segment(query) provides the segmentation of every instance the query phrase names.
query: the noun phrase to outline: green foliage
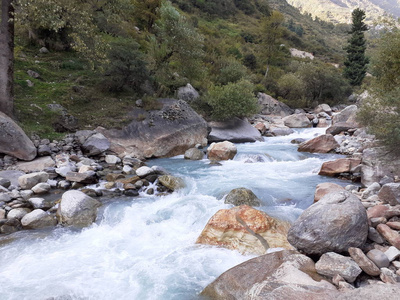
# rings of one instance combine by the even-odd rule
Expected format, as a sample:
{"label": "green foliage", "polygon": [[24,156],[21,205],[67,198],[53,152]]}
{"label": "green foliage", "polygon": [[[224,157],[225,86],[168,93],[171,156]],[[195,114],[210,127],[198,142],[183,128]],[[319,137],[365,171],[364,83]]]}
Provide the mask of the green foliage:
{"label": "green foliage", "polygon": [[143,85],[149,78],[149,73],[147,69],[147,64],[144,55],[140,50],[139,46],[135,41],[127,39],[121,39],[113,42],[107,56],[108,60],[105,73],[106,77],[104,84],[108,90],[115,92],[120,92],[126,90],[132,90],[136,92],[141,92]]}
{"label": "green foliage", "polygon": [[237,60],[232,58],[227,58],[229,59],[223,59],[219,65],[220,65],[220,70],[216,80],[217,85],[218,84],[225,85],[232,82],[233,83],[238,81],[245,77],[247,73],[247,69]]}
{"label": "green foliage", "polygon": [[253,93],[254,85],[248,81],[244,80],[235,83],[229,83],[224,86],[211,86],[206,96],[205,101],[212,107],[212,117],[217,120],[226,120],[235,117],[245,117],[257,113],[259,109],[256,98]]}
{"label": "green foliage", "polygon": [[348,41],[348,45],[345,49],[347,53],[347,57],[344,63],[345,67],[344,72],[345,77],[347,78],[352,86],[360,86],[366,74],[367,66],[369,60],[365,55],[366,45],[366,41],[364,36],[364,32],[368,29],[364,22],[365,16],[365,12],[360,9],[355,9],[352,13],[352,28],[350,32],[351,36]]}

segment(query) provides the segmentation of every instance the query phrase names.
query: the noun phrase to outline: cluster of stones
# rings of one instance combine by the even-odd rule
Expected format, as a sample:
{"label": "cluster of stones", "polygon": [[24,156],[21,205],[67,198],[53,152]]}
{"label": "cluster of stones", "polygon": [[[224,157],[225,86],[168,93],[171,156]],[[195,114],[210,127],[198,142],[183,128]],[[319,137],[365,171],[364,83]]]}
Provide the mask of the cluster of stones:
{"label": "cluster of stones", "polygon": [[97,209],[102,202],[95,198],[102,196],[109,197],[125,195],[131,197],[139,196],[139,191],[147,195],[169,193],[184,186],[182,180],[168,174],[163,168],[155,166],[150,168],[142,161],[127,155],[121,158],[108,153],[110,145],[109,141],[101,134],[93,131],[78,131],[75,135],[70,135],[61,141],[33,140],[40,157],[30,162],[18,162],[10,156],[6,155],[0,160],[5,171],[0,171],[0,233],[10,233],[23,229],[35,229],[59,225],[87,226],[96,220]]}

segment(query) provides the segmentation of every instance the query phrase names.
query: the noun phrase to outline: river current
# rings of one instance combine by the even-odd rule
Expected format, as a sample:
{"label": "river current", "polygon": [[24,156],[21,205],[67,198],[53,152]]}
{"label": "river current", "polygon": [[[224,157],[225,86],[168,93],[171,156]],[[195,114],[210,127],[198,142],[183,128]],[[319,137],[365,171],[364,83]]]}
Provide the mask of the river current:
{"label": "river current", "polygon": [[237,252],[212,246],[196,245],[195,241],[208,221],[219,209],[229,208],[233,205],[224,204],[223,198],[230,190],[240,187],[250,188],[262,201],[263,206],[259,208],[272,216],[292,222],[312,203],[316,185],[323,182],[334,182],[344,186],[347,182],[317,175],[322,163],[340,157],[332,154],[313,154],[297,152],[297,145],[291,144],[291,140],[298,138],[310,139],[316,135],[324,133],[325,129],[300,129],[290,136],[267,138],[262,142],[237,144],[238,152],[234,160],[223,162],[219,165],[211,165],[207,159],[200,161],[189,161],[180,156],[168,159],[151,160],[147,164],[162,166],[172,174],[184,178],[187,187],[166,197],[150,196],[143,193],[138,197],[114,199],[105,203],[99,212],[97,222],[91,226],[82,230],[59,228],[49,231],[23,231],[0,238],[0,299],[58,300],[89,299],[177,300],[198,299],[198,294],[203,288],[226,270],[253,257],[241,255]]}

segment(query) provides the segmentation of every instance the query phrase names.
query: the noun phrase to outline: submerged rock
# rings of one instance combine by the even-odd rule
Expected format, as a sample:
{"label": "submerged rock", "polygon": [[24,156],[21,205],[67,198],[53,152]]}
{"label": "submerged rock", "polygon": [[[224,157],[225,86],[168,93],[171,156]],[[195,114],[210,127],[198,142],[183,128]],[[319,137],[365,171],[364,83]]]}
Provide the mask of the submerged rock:
{"label": "submerged rock", "polygon": [[227,195],[225,199],[225,203],[230,204],[232,204],[236,206],[244,205],[253,206],[260,206],[262,202],[258,198],[250,189],[244,188],[238,188],[230,191],[228,195]]}

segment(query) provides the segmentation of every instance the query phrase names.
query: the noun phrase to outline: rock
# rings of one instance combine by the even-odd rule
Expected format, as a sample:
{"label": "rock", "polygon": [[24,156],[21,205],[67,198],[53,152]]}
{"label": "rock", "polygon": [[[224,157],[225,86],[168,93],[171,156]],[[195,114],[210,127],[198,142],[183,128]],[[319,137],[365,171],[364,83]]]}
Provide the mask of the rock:
{"label": "rock", "polygon": [[384,185],[381,189],[378,194],[379,199],[385,203],[387,203],[393,206],[398,205],[400,204],[400,183],[389,183]]}
{"label": "rock", "polygon": [[32,70],[28,70],[27,73],[30,77],[35,78],[35,79],[40,78],[40,74]]}
{"label": "rock", "polygon": [[387,222],[386,225],[393,229],[398,230],[399,232],[400,228],[400,222],[396,221],[398,222]]}
{"label": "rock", "polygon": [[285,126],[286,127],[276,127],[272,126],[268,132],[269,135],[274,136],[286,136],[291,134],[295,132],[291,129]]}
{"label": "rock", "polygon": [[102,134],[100,133],[96,133],[88,138],[83,144],[82,147],[84,153],[89,156],[93,156],[101,154],[110,149],[111,144],[109,140]]}
{"label": "rock", "polygon": [[272,218],[265,213],[257,210],[246,205],[241,206],[228,209],[219,210],[208,222],[204,229],[198,238],[196,243],[202,244],[215,245],[238,251],[242,253],[265,254],[268,248],[280,248],[292,249],[286,238],[287,231],[290,227],[289,223]]}
{"label": "rock", "polygon": [[192,85],[188,83],[185,87],[180,87],[177,92],[177,96],[179,100],[182,100],[188,103],[190,103],[194,101],[199,98],[199,93],[194,89]]}
{"label": "rock", "polygon": [[55,119],[52,124],[54,128],[57,132],[74,132],[78,127],[78,119],[69,113],[66,108],[59,104],[49,104],[47,105],[50,110],[54,112],[58,115]]}
{"label": "rock", "polygon": [[27,229],[36,229],[48,227],[53,227],[57,225],[57,221],[54,216],[53,216],[48,213],[47,213],[41,209],[36,209],[31,212],[27,214],[21,219],[21,223],[24,228]]}
{"label": "rock", "polygon": [[266,132],[268,128],[267,127],[265,124],[266,123],[259,122],[253,127],[255,128],[259,131],[261,135],[264,135]]}
{"label": "rock", "polygon": [[43,183],[39,183],[33,187],[32,186],[32,191],[36,194],[44,194],[48,193],[51,189],[51,188],[50,184],[42,182]]}
{"label": "rock", "polygon": [[39,52],[43,54],[45,54],[49,53],[49,50],[45,47],[43,47],[39,49]]}
{"label": "rock", "polygon": [[221,122],[209,122],[207,126],[211,127],[211,131],[208,136],[208,143],[216,142],[229,141],[235,143],[253,142],[262,140],[262,137],[259,131],[250,124],[247,120],[243,120],[235,117],[227,121]]}
{"label": "rock", "polygon": [[36,173],[32,173],[20,176],[18,179],[19,187],[20,185],[21,189],[30,189],[39,183],[47,182],[47,181],[49,178],[49,174],[45,172],[34,172]]}
{"label": "rock", "polygon": [[393,246],[390,246],[388,250],[384,252],[385,254],[388,258],[390,262],[394,261],[396,259],[400,256],[400,250]]}
{"label": "rock", "polygon": [[342,277],[348,282],[352,283],[362,271],[355,261],[348,257],[343,256],[339,254],[332,252],[324,253],[319,260],[315,265],[316,270],[319,274],[333,278],[337,273]]}
{"label": "rock", "polygon": [[226,197],[224,203],[228,204],[232,204],[235,206],[245,205],[252,206],[261,206],[261,200],[257,198],[257,197],[250,189],[244,188],[238,188],[230,191],[228,195]]}
{"label": "rock", "polygon": [[332,115],[332,111],[331,107],[327,104],[321,104],[317,106],[314,110],[315,113],[318,114],[324,112],[328,114],[328,115]]}
{"label": "rock", "polygon": [[226,271],[204,289],[200,295],[207,299],[223,300],[232,299],[252,299],[256,300],[267,299],[277,300],[290,299],[297,299],[302,300],[311,299],[315,300],[320,299],[335,299],[338,293],[335,287],[320,277],[315,270],[315,264],[310,258],[292,251],[285,250],[264,255],[251,259]]}
{"label": "rock", "polygon": [[20,220],[28,213],[32,211],[28,208],[14,208],[9,211],[7,215],[7,219],[15,219]]}
{"label": "rock", "polygon": [[390,264],[390,262],[388,258],[385,254],[385,253],[377,249],[372,249],[367,253],[367,257],[379,268],[381,268],[388,267]]}
{"label": "rock", "polygon": [[52,156],[44,156],[46,157],[41,157],[33,160],[29,162],[20,162],[16,164],[16,169],[27,173],[34,172],[36,172],[44,170],[47,168],[51,168],[55,166],[55,161],[50,157]]}
{"label": "rock", "polygon": [[47,156],[51,155],[52,152],[50,146],[48,145],[39,145],[37,152],[38,156]]}
{"label": "rock", "polygon": [[355,124],[342,122],[338,122],[331,126],[326,130],[326,134],[336,135],[341,133],[342,132],[346,132],[350,130],[350,129],[354,129],[358,127]]}
{"label": "rock", "polygon": [[362,250],[358,248],[350,247],[348,251],[351,257],[366,274],[373,276],[379,276],[380,274],[380,270],[375,263],[374,263],[366,256]]}
{"label": "rock", "polygon": [[298,151],[301,152],[322,153],[327,153],[331,151],[340,146],[332,135],[329,134],[325,134],[305,142],[299,145]]}
{"label": "rock", "polygon": [[32,205],[34,209],[41,209],[45,210],[50,209],[53,205],[53,203],[42,198],[38,198],[35,197],[28,199],[28,202]]}
{"label": "rock", "polygon": [[0,178],[0,186],[1,186],[7,189],[8,188],[10,187],[11,183],[11,181],[5,178]]}
{"label": "rock", "polygon": [[275,99],[268,95],[263,93],[259,93],[258,96],[258,103],[261,107],[261,113],[264,115],[271,115],[284,117],[293,114],[294,111],[288,106],[285,104]]}
{"label": "rock", "polygon": [[305,114],[294,114],[283,118],[284,124],[286,126],[290,128],[307,128],[312,127],[312,125],[310,121]]}
{"label": "rock", "polygon": [[19,220],[14,218],[11,218],[5,222],[5,224],[0,226],[0,233],[6,234],[10,234],[15,232],[21,229],[21,225]]}
{"label": "rock", "polygon": [[338,159],[334,161],[330,161],[326,162],[323,163],[319,172],[318,175],[327,176],[333,176],[331,177],[338,175],[342,173],[351,173],[353,169],[359,165],[360,165],[361,161],[361,159],[351,158],[341,158],[343,159]]}
{"label": "rock", "polygon": [[8,154],[21,160],[29,161],[34,159],[37,154],[37,150],[33,143],[26,135],[22,129],[10,118],[6,115],[0,111],[0,153]]}
{"label": "rock", "polygon": [[194,160],[202,160],[204,157],[204,152],[199,149],[195,148],[191,148],[185,151],[184,156],[185,159]]}
{"label": "rock", "polygon": [[385,224],[381,224],[377,225],[377,231],[392,245],[399,249],[400,249],[400,236],[398,232],[391,229],[390,228],[390,227]]}
{"label": "rock", "polygon": [[80,165],[80,169],[79,167],[78,173],[83,173],[91,171],[95,171],[95,168],[91,166],[86,165],[82,165],[81,167]]}
{"label": "rock", "polygon": [[329,183],[322,183],[317,185],[314,196],[314,202],[318,202],[322,197],[330,193],[334,193],[342,191],[344,191],[344,188],[341,186],[337,184],[327,182]]}
{"label": "rock", "polygon": [[141,167],[136,170],[137,177],[138,176],[141,178],[143,178],[151,174],[154,174],[154,170],[152,168],[145,166]]}
{"label": "rock", "polygon": [[0,193],[0,201],[2,202],[6,202],[6,203],[11,201],[12,199],[9,193]]}
{"label": "rock", "polygon": [[108,164],[114,165],[121,162],[121,159],[118,157],[114,155],[106,155],[105,160]]}
{"label": "rock", "polygon": [[293,224],[288,233],[288,239],[289,243],[299,250],[307,254],[323,254],[327,252],[345,252],[350,247],[362,247],[367,238],[368,232],[368,221],[365,209],[357,197],[346,191],[327,194],[316,203],[307,208]]}
{"label": "rock", "polygon": [[83,227],[88,226],[94,222],[97,216],[97,208],[102,205],[99,201],[92,198],[80,191],[74,190],[65,192],[62,196],[62,198],[57,211],[57,217],[60,224],[65,225],[70,225],[79,227]]}
{"label": "rock", "polygon": [[132,156],[127,155],[126,157],[125,155],[122,161],[122,162],[124,165],[128,165],[134,168],[135,170],[142,166],[144,166],[144,163],[140,160],[136,158],[130,157]]}
{"label": "rock", "polygon": [[[377,232],[375,228],[371,227],[369,227],[368,238],[369,239],[374,242],[380,244],[384,243],[384,240],[382,236]],[[372,225],[373,227],[373,224]]]}
{"label": "rock", "polygon": [[228,160],[233,159],[236,154],[237,154],[237,150],[236,146],[232,143],[228,141],[224,141],[226,142],[213,143],[209,146],[207,151],[208,159],[217,161],[224,160]]}
{"label": "rock", "polygon": [[113,182],[119,179],[125,178],[125,176],[123,174],[119,173],[109,173],[107,174],[105,179],[110,182]]}
{"label": "rock", "polygon": [[7,218],[6,217],[6,211],[4,209],[0,208],[0,220]]}
{"label": "rock", "polygon": [[359,126],[356,120],[356,116],[358,109],[359,108],[355,105],[350,105],[344,109],[339,113],[333,116],[332,120],[332,124],[341,123],[349,123],[354,125],[357,127]]}
{"label": "rock", "polygon": [[66,180],[79,183],[88,184],[93,184],[98,182],[98,178],[97,177],[96,172],[92,171],[88,171],[88,172],[81,173],[73,172],[68,172],[66,175]]}
{"label": "rock", "polygon": [[164,175],[159,177],[158,178],[159,182],[164,186],[173,191],[175,191],[178,189],[184,188],[185,186],[185,185],[184,181],[180,178],[170,175]]}
{"label": "rock", "polygon": [[381,185],[380,184],[375,182],[376,183],[371,184],[368,188],[363,191],[361,198],[363,199],[367,199],[372,196],[377,195],[380,189],[381,189]]}
{"label": "rock", "polygon": [[398,283],[400,281],[400,277],[394,273],[394,272],[387,268],[382,268],[381,270],[381,274],[380,276],[381,280],[385,283],[394,284]]}
{"label": "rock", "polygon": [[188,149],[193,147],[197,144],[206,144],[207,130],[207,124],[204,119],[193,110],[185,101],[170,99],[159,99],[159,103],[163,105],[162,110],[145,112],[148,116],[145,120],[141,121],[135,120],[121,130],[100,130],[111,142],[111,150],[121,157],[129,154],[130,156],[147,158],[154,157],[170,157],[182,154]]}
{"label": "rock", "polygon": [[122,171],[123,173],[128,175],[132,175],[136,174],[136,173],[132,167],[128,165],[124,165]]}

